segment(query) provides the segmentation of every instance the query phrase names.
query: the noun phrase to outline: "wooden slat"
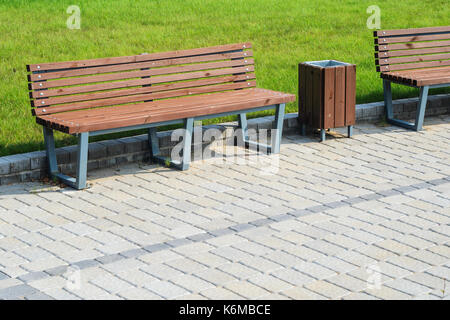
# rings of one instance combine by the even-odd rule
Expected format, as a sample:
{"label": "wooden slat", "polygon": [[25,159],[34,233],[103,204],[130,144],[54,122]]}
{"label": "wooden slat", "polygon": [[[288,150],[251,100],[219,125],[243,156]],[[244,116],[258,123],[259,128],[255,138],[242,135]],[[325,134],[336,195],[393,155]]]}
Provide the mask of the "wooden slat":
{"label": "wooden slat", "polygon": [[[39,106],[40,99],[45,98],[45,105],[51,105],[83,101],[108,98],[138,94],[142,94],[177,89],[217,84],[235,81],[242,81],[254,79],[256,75],[253,73],[247,73],[238,75],[224,76],[213,78],[208,78],[204,79],[179,82],[134,88],[109,91],[104,91],[82,94],[51,97],[47,97],[46,92],[49,90],[37,91],[32,91],[32,98],[40,98],[32,103],[34,107],[34,102]],[[43,95],[40,95],[41,91]]]}
{"label": "wooden slat", "polygon": [[324,110],[323,117],[324,115],[323,124],[323,128],[334,128],[334,117],[335,95],[335,68],[324,68],[324,80],[325,78],[324,85]]}
{"label": "wooden slat", "polygon": [[421,35],[416,35],[401,37],[381,37],[374,39],[375,44],[389,44],[394,43],[415,42],[423,41],[444,40],[449,40],[450,38],[450,33],[445,33],[443,34]]}
{"label": "wooden slat", "polygon": [[119,57],[94,59],[62,62],[51,63],[31,64],[26,67],[30,71],[42,71],[75,68],[112,65],[116,64],[148,61],[172,58],[176,58],[210,54],[221,53],[243,49],[247,49],[251,48],[251,43],[245,42],[247,43],[242,43],[222,45],[204,48],[200,48],[166,52],[161,52],[149,54]]}
{"label": "wooden slat", "polygon": [[355,125],[355,121],[356,91],[356,65],[351,65],[346,67],[346,98],[345,105],[346,111],[345,126]]}
{"label": "wooden slat", "polygon": [[378,61],[378,65],[389,65],[401,63],[418,62],[448,59],[450,59],[450,53],[445,54],[424,55],[416,56],[412,56],[408,57],[379,59]]}
{"label": "wooden slat", "polygon": [[314,68],[312,71],[312,91],[308,91],[313,93],[312,102],[311,106],[312,120],[314,124],[321,124],[323,120],[321,109],[321,107],[323,104],[321,90],[322,90],[321,81],[322,77],[321,76],[321,72],[324,72],[319,68]]}
{"label": "wooden slat", "polygon": [[249,66],[233,68],[219,69],[208,71],[204,71],[187,73],[164,76],[154,77],[146,79],[140,79],[121,81],[74,87],[61,88],[46,91],[45,94],[50,97],[72,94],[92,92],[95,91],[115,89],[131,87],[168,82],[176,81],[197,79],[217,76],[228,75],[236,73],[254,72],[254,65]]}
{"label": "wooden slat", "polygon": [[380,52],[384,51],[397,50],[414,49],[425,48],[442,47],[450,45],[450,41],[434,41],[432,42],[428,42],[408,43],[396,44],[380,45],[376,46],[375,50]]}
{"label": "wooden slat", "polygon": [[424,79],[417,80],[416,83],[417,86],[433,85],[442,84],[450,84],[450,76],[439,76],[441,77],[436,77]]}
{"label": "wooden slat", "polygon": [[334,128],[341,127],[345,126],[345,98],[346,90],[345,86],[346,80],[346,75],[345,66],[339,66],[335,68],[335,89],[334,112]]}
{"label": "wooden slat", "polygon": [[418,34],[432,33],[445,32],[450,32],[450,26],[442,26],[438,27],[430,27],[420,28],[400,29],[382,30],[378,30],[374,31],[374,36],[378,37],[387,36],[405,35]]}
{"label": "wooden slat", "polygon": [[38,81],[55,79],[87,75],[92,75],[115,72],[133,70],[145,68],[152,68],[185,64],[205,62],[239,58],[249,58],[253,56],[252,51],[240,51],[238,52],[205,55],[183,58],[166,59],[146,62],[142,62],[123,64],[100,67],[94,67],[78,69],[73,69],[62,71],[55,71],[43,73],[34,73],[29,76],[29,81]]}
{"label": "wooden slat", "polygon": [[33,109],[35,115],[40,115],[77,110],[98,107],[109,106],[151,100],[184,96],[191,95],[236,89],[241,88],[250,88],[256,86],[256,81],[246,81],[239,83],[232,83],[219,85],[196,87],[192,88],[167,91],[156,93],[144,94],[96,100],[87,101],[54,106],[46,108],[39,108]]}
{"label": "wooden slat", "polygon": [[450,60],[443,60],[439,61],[423,62],[419,63],[399,64],[392,65],[386,66],[380,66],[380,71],[382,72],[400,70],[415,69],[420,68],[433,67],[446,66],[450,66]]}
{"label": "wooden slat", "polygon": [[[306,95],[306,113],[307,123],[312,123],[313,117],[313,95]],[[305,67],[306,87],[306,92],[311,92],[314,88],[313,82],[314,82],[312,70],[306,69]]]}
{"label": "wooden slat", "polygon": [[411,56],[425,54],[442,53],[446,53],[450,52],[450,46],[446,46],[448,47],[440,47],[432,48],[418,49],[406,50],[390,51],[386,51],[379,53],[380,52],[375,52],[375,58],[385,58],[392,57]]}
{"label": "wooden slat", "polygon": [[214,69],[250,65],[254,63],[254,59],[246,59],[244,60],[235,60],[220,62],[205,63],[161,68],[152,69],[148,70],[124,72],[99,75],[89,76],[77,78],[72,78],[49,81],[31,83],[32,89],[44,89],[67,86],[103,82],[144,77],[155,76],[179,73]]}

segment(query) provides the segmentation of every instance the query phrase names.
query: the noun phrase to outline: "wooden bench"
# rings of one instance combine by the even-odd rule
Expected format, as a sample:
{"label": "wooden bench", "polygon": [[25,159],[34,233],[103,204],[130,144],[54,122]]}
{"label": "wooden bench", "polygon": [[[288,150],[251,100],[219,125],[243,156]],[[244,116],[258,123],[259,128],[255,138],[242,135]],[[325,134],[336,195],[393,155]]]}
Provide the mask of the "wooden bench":
{"label": "wooden bench", "polygon": [[[77,189],[86,188],[88,148],[88,137],[114,132],[148,128],[149,143],[152,160],[166,165],[167,159],[160,156],[156,130],[158,126],[180,123],[184,123],[183,152],[181,160],[174,160],[169,163],[180,170],[188,169],[191,156],[191,145],[194,120],[230,115],[239,115],[239,124],[246,147],[259,144],[248,140],[246,113],[274,108],[276,109],[274,134],[271,146],[264,146],[268,152],[278,153],[280,149],[285,103],[295,101],[295,95],[256,88],[256,78],[254,72],[254,61],[250,42],[179,51],[77,61],[35,64],[27,65],[32,111],[37,123],[42,124],[50,175]],[[78,137],[78,157],[75,178],[59,173],[56,159],[53,129]]]}
{"label": "wooden bench", "polygon": [[[375,43],[375,63],[383,81],[384,95],[387,119],[389,123],[418,131],[422,130],[429,88],[445,87],[450,86],[450,26],[434,27],[410,29],[388,30],[374,31]],[[391,82],[420,88],[420,97],[415,124],[393,118]]]}

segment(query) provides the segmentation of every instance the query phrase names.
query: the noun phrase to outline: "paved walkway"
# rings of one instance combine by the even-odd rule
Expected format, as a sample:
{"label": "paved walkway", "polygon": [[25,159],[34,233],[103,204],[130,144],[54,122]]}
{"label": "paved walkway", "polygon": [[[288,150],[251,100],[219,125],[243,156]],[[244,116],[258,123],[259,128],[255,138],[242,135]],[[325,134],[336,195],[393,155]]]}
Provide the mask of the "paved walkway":
{"label": "paved walkway", "polygon": [[315,139],[294,135],[283,138],[278,174],[269,174],[263,161],[277,161],[271,156],[240,156],[241,163],[194,162],[190,170],[182,172],[160,167],[131,165],[114,169],[91,172],[89,179],[94,187],[83,191],[44,186],[37,183],[22,184],[0,187],[0,299],[183,299],[196,298],[219,299],[243,298],[262,299],[448,299],[450,287],[450,117],[426,119],[426,131],[418,133],[392,127],[377,127],[373,125],[357,125],[354,138],[334,137],[321,144]]}

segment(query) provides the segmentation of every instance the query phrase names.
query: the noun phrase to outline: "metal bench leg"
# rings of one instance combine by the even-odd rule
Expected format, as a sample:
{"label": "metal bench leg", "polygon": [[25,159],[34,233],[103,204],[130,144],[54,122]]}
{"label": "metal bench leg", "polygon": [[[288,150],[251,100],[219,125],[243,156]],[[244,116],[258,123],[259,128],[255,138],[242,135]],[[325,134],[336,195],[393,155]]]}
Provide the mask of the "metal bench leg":
{"label": "metal bench leg", "polygon": [[51,178],[58,173],[57,160],[55,150],[55,145],[53,133],[53,130],[46,127],[43,127],[43,132],[46,151],[46,155],[47,157],[49,174]]}
{"label": "metal bench leg", "polygon": [[87,167],[88,151],[88,139],[89,133],[83,133],[79,134],[78,139],[78,154],[76,175],[76,179],[72,177],[59,173],[57,163],[54,138],[53,134],[53,130],[43,126],[43,131],[47,157],[48,161],[49,174],[52,179],[57,178],[63,183],[76,189],[82,189],[86,188]]}
{"label": "metal bench leg", "polygon": [[350,138],[353,134],[353,126],[351,125],[349,126],[348,127],[348,137]]}
{"label": "metal bench leg", "polygon": [[384,98],[385,102],[386,115],[386,119],[388,123],[408,129],[418,131],[422,130],[423,122],[424,118],[429,87],[425,86],[420,88],[420,92],[419,105],[417,111],[416,119],[415,123],[412,123],[394,118],[393,111],[391,83],[389,80],[383,79]]}
{"label": "metal bench leg", "polygon": [[248,125],[246,115],[245,113],[240,113],[239,116],[238,121],[238,125],[241,130],[241,134],[239,138],[243,141],[244,148],[248,148],[252,147],[252,149],[257,150],[261,150],[261,149],[266,151],[266,153],[271,153],[272,151],[272,146],[271,146],[261,143],[255,141],[251,141],[248,134]]}
{"label": "metal bench leg", "polygon": [[176,168],[180,170],[188,170],[191,158],[191,150],[192,140],[193,126],[194,118],[188,118],[184,120],[184,129],[185,129],[183,137],[183,155],[181,161],[177,161],[171,160],[168,156],[167,158],[160,155],[159,142],[158,143],[157,132],[156,127],[149,128],[148,132],[150,153],[152,161],[153,161],[162,165]]}
{"label": "metal bench leg", "polygon": [[188,118],[184,120],[185,126],[185,130],[183,140],[183,156],[181,166],[181,170],[187,170],[189,167],[190,162],[191,158],[191,147],[192,143],[193,125],[194,119],[192,118]]}
{"label": "metal bench leg", "polygon": [[248,130],[248,126],[247,122],[246,115],[245,113],[241,113],[240,115],[239,113],[238,125],[241,130],[241,137],[244,142],[244,143],[248,141],[249,141]]}
{"label": "metal bench leg", "polygon": [[383,89],[385,105],[386,117],[388,121],[391,119],[393,119],[393,115],[392,96],[391,83],[389,80],[383,79]]}
{"label": "metal bench leg", "polygon": [[278,104],[276,108],[275,118],[274,129],[272,132],[272,151],[275,155],[276,154],[280,152],[280,148],[282,136],[284,119],[285,108],[285,104]]}
{"label": "metal bench leg", "polygon": [[75,184],[76,189],[82,189],[86,188],[87,171],[88,153],[89,132],[83,132],[78,135],[78,148],[77,169],[77,173],[76,186]]}
{"label": "metal bench leg", "polygon": [[427,101],[429,86],[425,86],[420,88],[420,94],[419,103],[416,115],[415,130],[417,131],[421,131],[423,126],[424,119]]}
{"label": "metal bench leg", "polygon": [[159,146],[159,142],[157,136],[157,129],[156,127],[152,127],[148,129],[148,139],[149,143],[150,155],[152,159],[160,154]]}

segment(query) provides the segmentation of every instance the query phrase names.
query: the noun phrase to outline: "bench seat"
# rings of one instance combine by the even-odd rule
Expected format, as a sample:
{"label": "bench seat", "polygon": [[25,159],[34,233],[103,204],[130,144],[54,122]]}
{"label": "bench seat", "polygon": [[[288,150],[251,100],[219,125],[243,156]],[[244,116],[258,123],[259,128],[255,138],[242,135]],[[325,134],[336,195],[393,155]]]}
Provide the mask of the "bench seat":
{"label": "bench seat", "polygon": [[406,70],[390,72],[382,73],[380,78],[386,79],[390,81],[402,84],[416,86],[420,87],[423,86],[436,85],[441,84],[450,83],[450,67],[442,67],[440,68],[430,68],[424,69]]}
{"label": "bench seat", "polygon": [[126,127],[152,123],[159,123],[178,119],[193,118],[232,112],[251,108],[269,106],[295,101],[295,95],[257,88],[245,90],[214,93],[198,96],[190,96],[171,99],[154,101],[131,105],[123,105],[92,109],[88,109],[38,116],[36,118],[36,122],[50,128],[70,134],[85,132],[92,132],[114,128]]}

